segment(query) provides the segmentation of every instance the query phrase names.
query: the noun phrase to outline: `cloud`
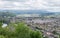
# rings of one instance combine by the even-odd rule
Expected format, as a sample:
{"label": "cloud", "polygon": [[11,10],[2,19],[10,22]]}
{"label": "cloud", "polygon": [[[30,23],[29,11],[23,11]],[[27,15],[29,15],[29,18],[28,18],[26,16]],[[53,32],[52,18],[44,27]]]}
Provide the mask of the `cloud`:
{"label": "cloud", "polygon": [[39,10],[37,9],[42,10],[44,10],[56,12],[60,12],[60,0],[0,0],[0,9],[11,9],[15,10],[13,9],[20,10],[30,10],[34,9]]}
{"label": "cloud", "polygon": [[46,0],[44,1],[48,3],[44,4],[47,8],[45,10],[51,11],[54,12],[60,12],[60,0],[52,0],[48,1],[50,0]]}
{"label": "cloud", "polygon": [[13,1],[18,2],[25,2],[30,0],[1,0],[4,1],[12,1],[15,2]]}
{"label": "cloud", "polygon": [[17,9],[22,10],[26,10],[31,9],[31,5],[30,7],[32,1],[31,0],[27,2],[22,2],[10,1],[2,1],[0,0],[0,9],[14,9],[19,10]]}

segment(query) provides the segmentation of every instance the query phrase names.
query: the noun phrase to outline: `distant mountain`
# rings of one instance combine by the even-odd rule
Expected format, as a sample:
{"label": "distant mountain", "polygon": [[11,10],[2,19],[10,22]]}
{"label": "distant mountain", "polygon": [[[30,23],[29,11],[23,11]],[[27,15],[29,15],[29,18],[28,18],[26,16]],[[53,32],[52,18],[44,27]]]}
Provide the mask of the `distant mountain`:
{"label": "distant mountain", "polygon": [[18,15],[19,14],[35,14],[46,15],[51,15],[56,14],[54,12],[50,12],[43,10],[0,10],[0,12],[3,12],[1,11],[6,12],[6,11],[14,13]]}
{"label": "distant mountain", "polygon": [[16,15],[16,14],[11,12],[5,11],[0,11],[0,17],[12,17]]}

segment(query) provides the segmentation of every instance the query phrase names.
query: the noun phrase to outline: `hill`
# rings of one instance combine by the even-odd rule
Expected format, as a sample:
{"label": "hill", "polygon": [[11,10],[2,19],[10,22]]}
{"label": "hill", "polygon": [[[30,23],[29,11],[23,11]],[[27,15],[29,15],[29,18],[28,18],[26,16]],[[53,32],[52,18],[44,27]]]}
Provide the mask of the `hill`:
{"label": "hill", "polygon": [[5,11],[3,12],[8,12],[6,11],[13,13],[17,14],[15,15],[24,14],[39,14],[44,16],[45,15],[54,15],[56,13],[52,12],[51,12],[43,10],[0,10],[0,12]]}

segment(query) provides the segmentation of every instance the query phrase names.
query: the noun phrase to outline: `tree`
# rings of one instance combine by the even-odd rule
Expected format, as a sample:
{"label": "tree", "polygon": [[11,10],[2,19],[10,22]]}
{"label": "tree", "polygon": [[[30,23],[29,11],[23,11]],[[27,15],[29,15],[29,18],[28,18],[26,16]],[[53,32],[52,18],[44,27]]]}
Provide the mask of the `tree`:
{"label": "tree", "polygon": [[[43,34],[39,31],[35,31],[30,29],[27,25],[22,22],[22,23],[13,24],[9,24],[8,26],[4,28],[0,28],[0,38],[43,38],[42,35]],[[13,29],[13,30],[12,31],[12,29]]]}
{"label": "tree", "polygon": [[31,31],[30,36],[31,34],[31,38],[43,38],[42,35],[43,34],[39,31]]}

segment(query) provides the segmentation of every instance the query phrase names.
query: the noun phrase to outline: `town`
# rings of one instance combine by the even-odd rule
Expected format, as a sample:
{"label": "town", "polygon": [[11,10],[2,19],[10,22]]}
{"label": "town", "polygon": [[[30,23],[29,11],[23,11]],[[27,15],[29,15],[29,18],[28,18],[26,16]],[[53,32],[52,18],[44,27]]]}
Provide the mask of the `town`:
{"label": "town", "polygon": [[[1,18],[3,19],[0,19],[3,23],[5,26],[6,28],[7,24],[12,23],[17,23],[24,22],[27,26],[33,30],[38,30],[42,32],[43,33],[43,37],[48,38],[59,38],[60,32],[60,18],[58,14],[58,16],[54,15],[50,15],[44,16],[37,14],[18,14],[20,15],[10,16],[4,16],[2,17],[4,18],[0,17]],[[2,27],[4,27],[3,25]],[[9,14],[8,13],[8,15],[9,15]],[[4,21],[3,22],[3,20],[4,20]]]}
{"label": "town", "polygon": [[47,16],[41,17],[43,16],[37,17],[39,16],[35,14],[35,17],[34,15],[31,17],[27,15],[25,17],[25,14],[22,18],[20,14],[20,16],[16,16],[12,18],[8,18],[10,19],[10,22],[14,23],[18,22],[16,23],[21,22],[23,22],[21,21],[26,22],[24,23],[28,25],[26,26],[28,26],[33,30],[38,30],[42,31],[44,37],[49,38],[59,38],[60,32],[60,17],[51,16]]}

